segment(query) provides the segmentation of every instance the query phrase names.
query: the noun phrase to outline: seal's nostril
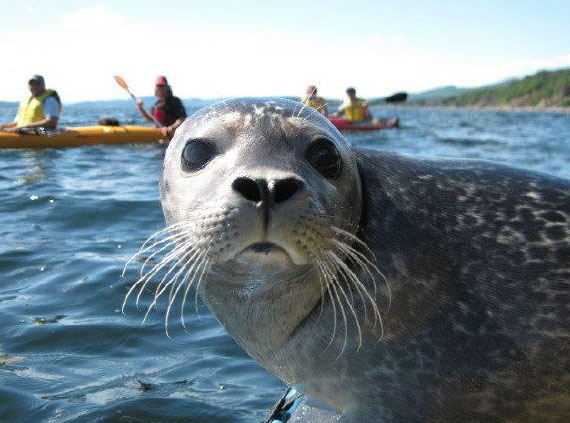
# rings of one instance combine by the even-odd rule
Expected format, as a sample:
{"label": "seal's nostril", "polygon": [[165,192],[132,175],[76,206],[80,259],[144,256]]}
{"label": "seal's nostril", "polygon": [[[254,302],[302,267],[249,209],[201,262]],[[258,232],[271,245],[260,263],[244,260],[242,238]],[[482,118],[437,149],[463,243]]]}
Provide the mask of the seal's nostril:
{"label": "seal's nostril", "polygon": [[235,180],[232,184],[232,189],[241,194],[246,199],[254,202],[258,202],[262,200],[263,194],[260,186],[257,182],[253,180],[248,178],[240,177]]}
{"label": "seal's nostril", "polygon": [[302,184],[299,180],[292,178],[287,179],[275,181],[273,188],[273,199],[275,204],[280,203],[285,201],[292,197],[296,192],[300,190]]}

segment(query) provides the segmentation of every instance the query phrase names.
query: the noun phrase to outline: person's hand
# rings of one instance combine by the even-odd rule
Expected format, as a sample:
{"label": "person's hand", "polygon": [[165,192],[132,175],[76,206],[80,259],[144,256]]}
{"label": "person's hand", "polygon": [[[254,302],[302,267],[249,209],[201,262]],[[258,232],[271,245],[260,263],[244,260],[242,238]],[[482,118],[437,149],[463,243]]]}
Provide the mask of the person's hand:
{"label": "person's hand", "polygon": [[137,99],[136,102],[136,107],[140,109],[143,107],[143,101],[141,99]]}
{"label": "person's hand", "polygon": [[163,127],[159,128],[162,136],[169,139],[173,137],[175,131],[175,127],[173,130],[173,128],[169,126],[167,127]]}

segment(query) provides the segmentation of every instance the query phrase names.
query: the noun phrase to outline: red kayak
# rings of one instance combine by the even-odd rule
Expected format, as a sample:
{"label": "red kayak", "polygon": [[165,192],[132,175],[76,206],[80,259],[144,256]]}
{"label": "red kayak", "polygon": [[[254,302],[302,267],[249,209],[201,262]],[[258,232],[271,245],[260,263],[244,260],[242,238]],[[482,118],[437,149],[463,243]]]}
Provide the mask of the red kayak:
{"label": "red kayak", "polygon": [[329,119],[336,128],[341,131],[373,131],[385,129],[390,128],[399,128],[399,118],[378,119],[374,119],[370,121],[359,123],[353,123],[346,120],[342,118],[333,117],[329,117]]}

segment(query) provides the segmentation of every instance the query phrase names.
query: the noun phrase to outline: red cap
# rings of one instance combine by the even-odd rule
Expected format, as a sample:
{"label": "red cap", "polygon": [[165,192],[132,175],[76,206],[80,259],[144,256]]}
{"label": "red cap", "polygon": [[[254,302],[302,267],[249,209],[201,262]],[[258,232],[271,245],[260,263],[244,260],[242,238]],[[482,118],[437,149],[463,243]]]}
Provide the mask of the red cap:
{"label": "red cap", "polygon": [[155,85],[160,86],[168,85],[168,84],[167,80],[165,76],[159,76],[156,78],[156,82]]}

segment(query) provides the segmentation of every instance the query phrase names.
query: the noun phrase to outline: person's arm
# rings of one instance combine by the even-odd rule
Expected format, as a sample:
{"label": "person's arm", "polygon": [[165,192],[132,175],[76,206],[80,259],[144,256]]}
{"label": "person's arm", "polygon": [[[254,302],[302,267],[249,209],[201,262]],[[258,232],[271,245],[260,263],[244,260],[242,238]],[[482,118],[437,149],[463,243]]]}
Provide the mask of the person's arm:
{"label": "person's arm", "polygon": [[364,115],[366,119],[372,119],[372,117],[369,111],[367,102],[364,101],[362,104],[362,107],[364,111]]}
{"label": "person's arm", "polygon": [[321,114],[325,116],[325,117],[328,116],[328,112],[327,110],[326,103],[323,102],[321,106],[320,106],[318,110]]}
{"label": "person's arm", "polygon": [[12,123],[0,124],[0,130],[7,130],[16,126],[16,122],[10,122]]}
{"label": "person's arm", "polygon": [[167,127],[161,128],[161,132],[162,136],[167,137],[170,139],[172,138],[176,129],[183,123],[187,116],[186,111],[181,101],[177,97],[176,100],[175,115],[177,118],[174,123]]}
{"label": "person's arm", "polygon": [[345,107],[344,102],[332,115],[332,116],[337,117],[344,115],[345,111]]}
{"label": "person's arm", "polygon": [[160,129],[162,136],[167,137],[170,139],[174,136],[174,133],[176,129],[177,128],[184,122],[185,118],[178,118],[172,125],[165,127],[160,128]]}
{"label": "person's arm", "polygon": [[44,119],[31,123],[25,125],[20,127],[15,126],[14,129],[17,131],[21,129],[36,128],[43,127],[47,129],[56,129],[58,121],[58,117],[49,116]]}
{"label": "person's arm", "polygon": [[144,106],[143,101],[139,99],[137,99],[136,104],[136,106],[139,111],[145,120],[150,123],[155,121],[152,118],[145,109]]}
{"label": "person's arm", "polygon": [[12,128],[16,127],[17,126],[17,122],[19,118],[19,111],[14,118],[12,122],[3,124],[0,125],[0,130],[3,131],[8,131]]}

